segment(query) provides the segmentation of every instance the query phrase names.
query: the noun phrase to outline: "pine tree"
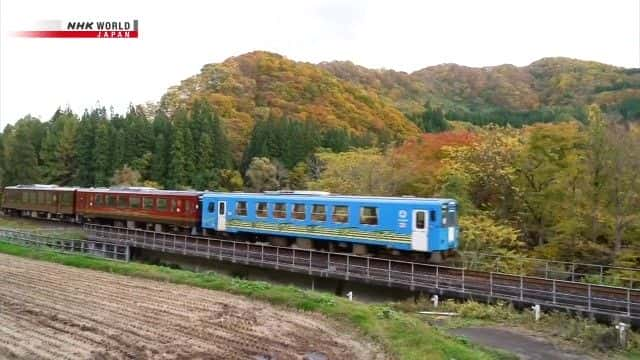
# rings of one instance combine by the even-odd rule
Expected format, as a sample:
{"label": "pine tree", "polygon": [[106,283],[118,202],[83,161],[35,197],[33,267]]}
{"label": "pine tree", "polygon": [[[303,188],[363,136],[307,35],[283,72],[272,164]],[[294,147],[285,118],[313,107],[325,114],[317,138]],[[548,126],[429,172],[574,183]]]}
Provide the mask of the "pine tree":
{"label": "pine tree", "polygon": [[86,110],[79,124],[76,143],[77,159],[78,168],[75,183],[81,186],[94,186],[95,180],[95,164],[94,160],[95,134],[97,123],[97,119],[89,114]]}
{"label": "pine tree", "polygon": [[76,156],[77,158],[76,146],[77,142],[78,120],[74,113],[69,109],[63,111],[59,109],[49,122],[45,137],[42,144],[40,156],[42,163],[41,168],[44,182],[60,185],[68,185],[74,180],[77,170]]}
{"label": "pine tree", "polygon": [[24,126],[16,126],[15,130],[10,134],[5,143],[6,153],[6,164],[5,185],[27,184],[31,184],[40,182],[37,156],[36,151],[31,141],[28,127]]}
{"label": "pine tree", "polygon": [[174,117],[174,132],[171,140],[169,164],[168,167],[167,182],[166,180],[167,187],[175,189],[176,188],[187,185],[189,177],[186,152],[187,150],[187,141],[189,133],[187,126],[186,113],[181,109]]}
{"label": "pine tree", "polygon": [[94,186],[108,186],[110,178],[113,173],[112,160],[112,146],[111,135],[112,133],[109,122],[105,119],[100,119],[97,125],[95,136],[95,145],[93,157],[95,160],[95,179]]}

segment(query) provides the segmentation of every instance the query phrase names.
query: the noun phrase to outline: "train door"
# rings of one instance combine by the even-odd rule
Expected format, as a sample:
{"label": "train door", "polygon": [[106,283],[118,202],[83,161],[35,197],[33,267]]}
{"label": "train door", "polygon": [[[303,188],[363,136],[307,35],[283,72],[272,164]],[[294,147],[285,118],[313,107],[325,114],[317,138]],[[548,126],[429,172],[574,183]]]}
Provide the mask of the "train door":
{"label": "train door", "polygon": [[428,237],[427,214],[427,210],[413,210],[412,227],[412,250],[421,251],[428,251]]}
{"label": "train door", "polygon": [[217,230],[220,231],[225,231],[226,229],[226,201],[218,201],[218,207],[217,226]]}

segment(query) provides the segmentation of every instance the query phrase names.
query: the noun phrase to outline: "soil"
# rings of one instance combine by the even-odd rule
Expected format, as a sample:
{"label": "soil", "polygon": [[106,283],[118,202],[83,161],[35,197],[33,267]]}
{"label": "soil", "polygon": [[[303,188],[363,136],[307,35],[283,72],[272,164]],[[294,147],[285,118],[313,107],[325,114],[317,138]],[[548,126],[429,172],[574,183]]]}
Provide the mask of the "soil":
{"label": "soil", "polygon": [[385,355],[375,345],[353,336],[352,331],[318,315],[288,311],[260,302],[220,292],[75,268],[0,254],[0,339],[0,358],[39,358],[50,359],[69,358],[120,359],[125,358],[150,359],[386,359]]}
{"label": "soil", "polygon": [[490,348],[495,348],[507,351],[516,355],[523,360],[576,360],[580,359],[588,360],[593,358],[576,350],[563,348],[544,339],[532,335],[524,334],[520,331],[513,329],[502,329],[487,327],[470,327],[466,328],[451,329],[451,332],[459,336],[465,336],[472,342],[477,343]]}

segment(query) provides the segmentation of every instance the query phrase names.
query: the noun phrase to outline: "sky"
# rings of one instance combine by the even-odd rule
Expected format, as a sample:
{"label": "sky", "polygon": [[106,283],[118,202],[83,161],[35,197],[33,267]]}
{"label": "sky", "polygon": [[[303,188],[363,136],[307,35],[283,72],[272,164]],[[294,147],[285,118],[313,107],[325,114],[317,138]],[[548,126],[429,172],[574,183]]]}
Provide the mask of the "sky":
{"label": "sky", "polygon": [[[0,129],[29,113],[47,121],[58,107],[69,107],[78,113],[101,104],[123,113],[130,103],[136,104],[159,100],[168,88],[199,72],[204,64],[217,62],[254,50],[272,51],[297,61],[316,62],[346,59],[370,68],[384,68],[409,72],[440,63],[456,63],[469,66],[491,66],[507,63],[523,66],[543,57],[562,56],[597,61],[624,67],[640,67],[640,0],[474,0],[314,1],[295,0],[171,1],[114,0],[105,1],[66,0],[1,0],[0,5]],[[47,20],[77,20],[139,19],[140,38],[124,40],[108,39],[39,39],[14,37],[13,32],[32,29],[35,23]]]}

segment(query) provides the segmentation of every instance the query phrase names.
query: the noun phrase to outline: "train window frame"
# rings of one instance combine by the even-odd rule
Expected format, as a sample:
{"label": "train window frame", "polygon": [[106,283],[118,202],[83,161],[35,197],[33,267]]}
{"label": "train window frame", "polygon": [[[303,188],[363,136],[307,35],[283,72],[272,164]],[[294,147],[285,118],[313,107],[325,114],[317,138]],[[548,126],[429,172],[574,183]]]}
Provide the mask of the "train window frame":
{"label": "train window frame", "polygon": [[46,204],[50,206],[53,205],[52,195],[54,195],[50,192],[47,192],[45,196],[45,200]]}
{"label": "train window frame", "polygon": [[142,208],[145,209],[152,210],[154,207],[154,198],[152,197],[143,197],[142,204]]}
{"label": "train window frame", "polygon": [[156,210],[161,211],[166,211],[168,208],[168,199],[166,198],[157,198],[156,201]]}
{"label": "train window frame", "polygon": [[95,205],[96,207],[105,205],[104,204],[104,195],[102,194],[96,194],[95,201]]}
{"label": "train window frame", "polygon": [[183,200],[178,198],[179,199],[175,199],[176,206],[176,210],[175,211],[179,212],[183,211],[184,207],[183,206]]}
{"label": "train window frame", "polygon": [[142,205],[142,202],[141,197],[137,196],[131,196],[129,199],[129,204],[130,208],[136,209],[140,209]]}
{"label": "train window frame", "polygon": [[106,201],[107,207],[116,207],[117,203],[117,196],[115,195],[107,195],[106,197]]}
{"label": "train window frame", "polygon": [[29,202],[29,192],[25,191],[22,193],[21,199],[22,198],[21,202],[24,204],[28,204]]}
{"label": "train window frame", "polygon": [[176,212],[177,208],[177,203],[175,198],[171,198],[170,201],[170,208],[171,212]]}
{"label": "train window frame", "polygon": [[117,207],[120,208],[128,208],[129,206],[129,196],[125,195],[118,195],[117,198]]}
{"label": "train window frame", "polygon": [[[306,204],[302,203],[294,203],[292,209],[292,216],[291,216],[293,220],[304,221],[306,220]],[[302,207],[302,211],[299,211],[299,207]],[[303,215],[300,218],[299,215]]]}
{"label": "train window frame", "polygon": [[185,213],[187,213],[191,212],[192,206],[192,204],[190,200],[186,199],[184,201],[184,205]]}
{"label": "train window frame", "polygon": [[208,203],[207,211],[211,214],[215,213],[216,209],[216,205],[215,201],[212,201]]}
{"label": "train window frame", "polygon": [[247,201],[237,201],[235,205],[235,214],[238,216],[247,216],[248,214],[248,206]]}
{"label": "train window frame", "polygon": [[[322,222],[326,222],[327,220],[327,205],[325,204],[312,204],[311,219],[311,221]],[[321,209],[321,211],[318,210]]]}
{"label": "train window frame", "polygon": [[287,204],[284,202],[278,202],[273,204],[273,217],[275,218],[282,219],[286,219],[287,215]]}
{"label": "train window frame", "polygon": [[[332,217],[332,221],[335,223],[341,224],[345,224],[349,222],[349,206],[347,205],[335,205],[333,206]],[[337,210],[339,209],[344,210],[344,213],[338,213]]]}
{"label": "train window frame", "polygon": [[220,201],[218,209],[219,209],[218,214],[220,216],[225,216],[226,214],[226,201]]}
{"label": "train window frame", "polygon": [[[379,225],[379,208],[376,206],[361,206],[360,209],[360,224],[363,225],[371,226],[375,226]],[[374,209],[374,215],[365,215],[365,210],[369,210],[367,209]]]}
{"label": "train window frame", "polygon": [[36,203],[37,205],[37,196],[35,191],[29,191],[29,204],[35,205]]}
{"label": "train window frame", "polygon": [[[268,203],[266,202],[257,202],[256,205],[256,209],[255,211],[256,217],[261,218],[267,218],[268,216]],[[264,207],[263,208],[263,209],[260,208]]]}

